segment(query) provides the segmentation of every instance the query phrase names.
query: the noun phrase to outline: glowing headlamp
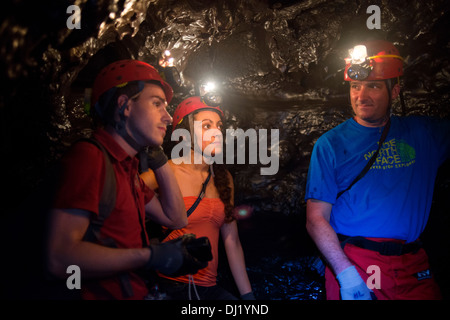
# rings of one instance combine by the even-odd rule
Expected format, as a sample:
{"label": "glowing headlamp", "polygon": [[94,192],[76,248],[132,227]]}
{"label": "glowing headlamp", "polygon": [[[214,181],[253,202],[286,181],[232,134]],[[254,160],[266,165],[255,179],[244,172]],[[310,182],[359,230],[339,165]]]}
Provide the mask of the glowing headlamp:
{"label": "glowing headlamp", "polygon": [[169,67],[174,67],[174,59],[171,55],[171,53],[169,50],[165,50],[163,54],[162,53],[162,58],[159,59],[159,65],[164,68]]}
{"label": "glowing headlamp", "polygon": [[178,89],[182,86],[183,82],[180,74],[175,66],[175,60],[170,51],[166,49],[159,60],[159,71],[164,80],[166,80],[174,90]]}
{"label": "glowing headlamp", "polygon": [[199,88],[199,92],[200,96],[204,102],[206,104],[210,106],[216,107],[220,105],[222,102],[222,96],[218,90],[216,84],[211,81],[207,81],[209,82],[204,82],[200,83]]}
{"label": "glowing headlamp", "polygon": [[349,52],[351,59],[352,64],[360,64],[364,62],[366,60],[367,56],[367,50],[366,46],[362,45],[358,45],[353,48],[349,50]]}
{"label": "glowing headlamp", "polygon": [[348,77],[353,80],[363,80],[368,78],[376,63],[374,59],[379,58],[397,58],[403,60],[402,56],[396,55],[382,55],[368,56],[367,50],[366,46],[362,45],[358,45],[353,48],[349,50],[350,58],[348,62],[350,65],[347,71]]}
{"label": "glowing headlamp", "polygon": [[351,64],[348,69],[347,73],[350,78],[354,80],[363,80],[367,78],[373,69],[372,61],[367,57],[367,50],[366,46],[362,45],[358,45],[353,48],[349,50],[350,58],[351,56]]}

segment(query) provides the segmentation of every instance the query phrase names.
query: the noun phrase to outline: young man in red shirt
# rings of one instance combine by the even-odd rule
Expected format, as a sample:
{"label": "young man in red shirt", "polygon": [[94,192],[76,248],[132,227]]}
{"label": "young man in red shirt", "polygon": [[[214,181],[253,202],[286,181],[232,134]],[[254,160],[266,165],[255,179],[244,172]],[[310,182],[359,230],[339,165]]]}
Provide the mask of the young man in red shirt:
{"label": "young man in red shirt", "polygon": [[[76,143],[63,159],[61,180],[50,219],[47,262],[50,273],[59,277],[68,278],[67,269],[70,265],[78,266],[82,276],[81,291],[83,299],[144,299],[148,293],[146,283],[137,271],[157,270],[169,274],[191,274],[206,266],[207,262],[198,260],[188,252],[187,245],[196,241],[194,236],[179,238],[167,245],[149,245],[148,236],[145,229],[145,219],[151,219],[172,229],[184,227],[187,222],[185,205],[174,175],[160,146],[166,133],[166,127],[173,121],[166,108],[173,95],[172,88],[163,80],[152,66],[138,60],[121,60],[107,66],[97,76],[93,89],[93,106],[102,126],[93,133],[93,141],[83,141]],[[138,155],[147,146],[159,148],[153,155],[148,164],[155,173],[159,184],[159,198],[143,183],[138,174]],[[112,165],[116,187],[112,197],[116,200],[107,218],[101,216],[102,194],[106,188],[108,159]]]}

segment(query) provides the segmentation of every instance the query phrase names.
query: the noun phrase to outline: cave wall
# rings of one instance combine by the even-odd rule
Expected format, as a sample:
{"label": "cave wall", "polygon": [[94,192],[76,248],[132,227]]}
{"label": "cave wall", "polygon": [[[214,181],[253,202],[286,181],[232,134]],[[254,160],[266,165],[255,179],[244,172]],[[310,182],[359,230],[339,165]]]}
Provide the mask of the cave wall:
{"label": "cave wall", "polygon": [[[21,189],[32,189],[41,178],[44,169],[62,154],[69,144],[79,136],[88,134],[92,125],[84,111],[84,89],[91,86],[96,73],[109,62],[123,58],[139,59],[155,64],[164,49],[171,49],[185,86],[177,92],[172,108],[192,91],[192,84],[205,77],[213,77],[222,84],[225,100],[223,107],[227,112],[230,128],[263,128],[280,130],[280,170],[275,176],[260,176],[258,165],[231,165],[230,169],[235,176],[238,202],[246,202],[263,211],[294,213],[302,207],[305,182],[310,153],[317,137],[349,117],[351,111],[346,99],[347,88],[342,80],[343,60],[349,47],[367,36],[383,37],[396,43],[406,60],[404,84],[408,107],[407,114],[426,114],[444,117],[449,115],[448,91],[449,85],[449,4],[445,1],[374,1],[213,1],[49,1],[39,4],[29,1],[9,1],[11,10],[2,13],[1,43],[2,97],[0,103],[2,118],[2,145],[7,154],[17,155],[10,165],[16,170],[7,172],[4,181],[18,181]],[[373,3],[381,8],[381,30],[369,30],[365,24],[369,16],[365,11]],[[68,29],[66,7],[76,3],[81,9],[81,29]],[[11,201],[17,201],[17,188],[11,188]],[[395,103],[394,110],[399,113],[399,106]]]}

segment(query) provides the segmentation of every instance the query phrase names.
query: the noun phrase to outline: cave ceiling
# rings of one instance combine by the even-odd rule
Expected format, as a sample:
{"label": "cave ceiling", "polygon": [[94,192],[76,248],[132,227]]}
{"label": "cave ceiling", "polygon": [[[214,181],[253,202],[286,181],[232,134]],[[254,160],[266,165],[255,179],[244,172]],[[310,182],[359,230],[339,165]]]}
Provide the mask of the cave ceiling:
{"label": "cave ceiling", "polygon": [[[278,128],[280,132],[280,172],[272,177],[258,176],[258,169],[241,166],[232,168],[241,198],[259,204],[261,210],[291,212],[303,204],[302,195],[310,153],[316,138],[348,117],[347,88],[342,78],[343,62],[349,48],[367,37],[380,37],[395,42],[405,60],[404,88],[408,102],[407,114],[424,114],[448,116],[450,109],[448,99],[450,71],[449,62],[450,5],[448,1],[323,1],[272,1],[242,0],[224,1],[185,0],[179,1],[125,0],[31,1],[11,0],[5,2],[1,16],[0,35],[2,96],[0,101],[3,131],[2,142],[6,151],[12,154],[26,154],[17,164],[22,182],[27,184],[39,179],[38,170],[59,156],[80,133],[89,131],[89,121],[84,111],[86,89],[92,86],[96,73],[107,64],[118,59],[137,59],[156,65],[164,50],[170,49],[183,82],[176,92],[174,104],[193,93],[194,85],[204,78],[214,78],[223,88],[225,109],[232,127],[249,128]],[[381,10],[380,29],[367,29],[369,15],[366,8],[376,4]],[[81,11],[81,24],[79,29],[68,27],[69,5],[77,5]],[[276,203],[260,199],[281,199]]]}

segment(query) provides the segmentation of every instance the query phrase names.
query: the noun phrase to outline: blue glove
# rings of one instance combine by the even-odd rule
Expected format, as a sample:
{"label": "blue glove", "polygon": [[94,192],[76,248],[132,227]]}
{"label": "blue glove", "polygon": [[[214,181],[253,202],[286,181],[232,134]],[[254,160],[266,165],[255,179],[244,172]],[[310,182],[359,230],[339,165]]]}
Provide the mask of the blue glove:
{"label": "blue glove", "polygon": [[337,275],[337,279],[340,285],[340,292],[342,300],[372,300],[374,297],[373,292],[369,289],[364,281],[359,274],[354,266],[350,266]]}

